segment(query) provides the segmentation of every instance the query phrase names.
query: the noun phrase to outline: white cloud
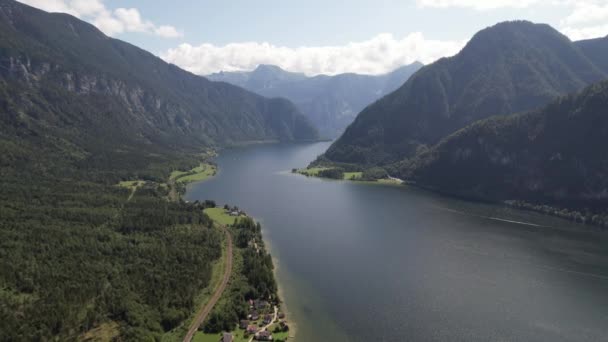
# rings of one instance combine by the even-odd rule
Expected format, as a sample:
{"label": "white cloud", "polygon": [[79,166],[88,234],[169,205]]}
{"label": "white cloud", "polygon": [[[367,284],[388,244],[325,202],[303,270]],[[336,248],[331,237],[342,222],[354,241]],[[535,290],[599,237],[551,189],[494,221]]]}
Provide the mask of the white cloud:
{"label": "white cloud", "polygon": [[419,7],[448,8],[452,7],[467,8],[471,8],[477,10],[488,10],[502,8],[526,8],[541,2],[543,0],[416,0]]}
{"label": "white cloud", "polygon": [[597,22],[604,22],[608,21],[608,1],[603,4],[598,2],[590,1],[578,1],[574,6],[574,11],[567,17],[561,22],[564,24],[574,25],[579,24],[587,24]]}
{"label": "white cloud", "polygon": [[175,27],[167,25],[162,25],[160,26],[155,28],[154,31],[156,35],[167,38],[175,38],[182,37],[183,33],[177,30]]}
{"label": "white cloud", "polygon": [[564,27],[560,30],[566,35],[573,41],[587,39],[603,37],[608,35],[608,24],[602,24],[604,25],[588,26],[580,28],[570,27]]}
{"label": "white cloud", "polygon": [[162,58],[196,74],[204,75],[220,71],[234,71],[251,70],[260,64],[270,64],[277,65],[289,71],[302,72],[309,75],[324,74],[330,75],[347,72],[353,72],[365,74],[379,74],[388,72],[400,66],[417,61],[428,63],[432,62],[441,57],[456,54],[464,45],[466,41],[449,41],[429,40],[424,37],[422,33],[416,32],[399,39],[390,34],[380,34],[366,41],[349,43],[341,46],[326,46],[293,48],[278,46],[265,42],[252,42],[234,43],[221,46],[206,44],[195,46],[188,44],[182,44],[161,54]]}
{"label": "white cloud", "polygon": [[112,36],[127,32],[136,32],[152,34],[165,38],[176,38],[181,37],[184,35],[174,27],[169,25],[163,25],[157,26],[149,20],[144,20],[139,11],[135,8],[118,8],[113,11],[107,9],[102,0],[18,0],[21,2],[40,9],[50,12],[61,12],[70,14],[90,22],[106,34]]}
{"label": "white cloud", "polygon": [[542,6],[545,6],[543,10],[547,10],[550,6],[560,6],[570,11],[570,14],[559,22],[559,30],[573,40],[577,40],[600,37],[608,35],[608,4],[608,0],[416,0],[418,7],[443,8],[466,8],[479,11],[496,10],[505,8],[524,9]]}
{"label": "white cloud", "polygon": [[608,35],[608,0],[570,0],[566,2],[568,6],[572,7],[572,12],[560,22],[560,30],[573,40],[587,39],[601,37]]}

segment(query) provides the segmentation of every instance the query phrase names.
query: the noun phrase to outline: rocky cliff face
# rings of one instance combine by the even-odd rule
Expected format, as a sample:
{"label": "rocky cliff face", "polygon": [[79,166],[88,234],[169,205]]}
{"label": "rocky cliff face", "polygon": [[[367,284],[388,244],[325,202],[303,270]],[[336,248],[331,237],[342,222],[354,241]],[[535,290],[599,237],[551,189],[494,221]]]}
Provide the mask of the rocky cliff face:
{"label": "rocky cliff face", "polygon": [[[117,140],[194,145],[228,144],[252,140],[313,140],[317,138],[316,130],[289,101],[270,100],[231,85],[215,83],[177,68],[144,51],[124,42],[106,37],[94,27],[66,14],[49,14],[13,1],[3,0],[0,4],[0,80],[11,96],[12,106],[46,129],[60,129],[71,134],[93,139],[109,134],[122,136]],[[15,118],[18,124],[22,117],[7,112]]]}

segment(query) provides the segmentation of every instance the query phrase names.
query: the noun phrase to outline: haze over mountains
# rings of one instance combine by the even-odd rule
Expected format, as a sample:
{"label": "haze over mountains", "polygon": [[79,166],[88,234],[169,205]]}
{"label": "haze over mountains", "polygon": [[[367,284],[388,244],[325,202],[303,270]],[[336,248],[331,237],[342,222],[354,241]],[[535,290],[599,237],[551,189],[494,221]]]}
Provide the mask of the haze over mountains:
{"label": "haze over mountains", "polygon": [[309,77],[301,73],[288,72],[276,66],[270,65],[261,65],[251,72],[221,72],[207,76],[210,80],[227,82],[244,88],[267,97],[283,97],[293,102],[303,114],[307,116],[319,130],[322,137],[329,138],[337,138],[353,120],[359,112],[374,101],[398,88],[413,74],[424,65],[416,62],[383,75],[363,75],[351,73],[341,74],[333,76],[321,75]]}
{"label": "haze over mountains", "polygon": [[385,165],[413,156],[436,143],[445,136],[477,120],[496,115],[504,115],[540,107],[560,95],[577,91],[589,84],[606,78],[607,74],[603,67],[593,62],[602,58],[586,56],[586,52],[592,51],[596,45],[603,45],[604,39],[581,43],[582,48],[548,25],[518,21],[501,23],[478,32],[457,56],[442,59],[423,68],[406,82],[402,87],[378,101],[364,110],[336,143],[331,146],[324,157],[334,162],[353,163],[364,165]]}

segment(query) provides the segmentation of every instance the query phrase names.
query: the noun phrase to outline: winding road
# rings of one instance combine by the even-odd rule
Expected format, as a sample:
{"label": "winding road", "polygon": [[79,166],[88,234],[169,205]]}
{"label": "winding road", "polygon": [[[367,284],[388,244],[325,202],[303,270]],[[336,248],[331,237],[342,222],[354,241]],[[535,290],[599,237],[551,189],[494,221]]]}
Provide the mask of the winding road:
{"label": "winding road", "polygon": [[191,324],[187,334],[183,340],[185,342],[190,342],[200,326],[205,320],[221,296],[227,286],[229,280],[232,272],[233,260],[233,246],[231,234],[225,226],[221,226],[226,235],[228,246],[227,244],[226,257],[226,265],[222,281],[216,289],[212,297],[204,306],[200,308]]}

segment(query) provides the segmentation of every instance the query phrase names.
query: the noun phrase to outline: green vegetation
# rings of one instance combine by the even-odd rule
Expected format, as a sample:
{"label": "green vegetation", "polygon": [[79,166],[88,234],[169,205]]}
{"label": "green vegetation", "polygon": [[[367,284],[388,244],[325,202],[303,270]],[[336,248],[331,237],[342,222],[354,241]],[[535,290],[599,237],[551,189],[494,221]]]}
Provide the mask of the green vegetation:
{"label": "green vegetation", "polygon": [[363,174],[363,172],[344,172],[343,175],[343,179],[346,180],[359,180],[362,178]]}
{"label": "green vegetation", "polygon": [[175,181],[179,183],[185,183],[202,181],[207,179],[215,175],[217,171],[217,169],[215,165],[207,163],[201,163],[200,165],[188,171],[173,171],[170,176],[170,179]]}
{"label": "green vegetation", "polygon": [[214,221],[222,225],[227,226],[231,225],[235,223],[236,217],[230,215],[229,211],[223,208],[206,208],[204,212]]}
{"label": "green vegetation", "polygon": [[118,186],[129,189],[129,190],[134,191],[145,184],[145,181],[137,180],[133,181],[122,181],[118,183]]}
{"label": "green vegetation", "polygon": [[320,166],[318,167],[311,167],[303,169],[293,169],[292,172],[304,175],[308,177],[315,177],[363,182],[370,183],[397,185],[402,183],[398,180],[388,178],[388,174],[385,169],[378,167],[374,167],[361,171],[345,171],[340,167],[326,167]]}
{"label": "green vegetation", "polygon": [[222,241],[222,252],[221,257],[214,261],[212,267],[212,274],[208,285],[198,294],[194,300],[194,309],[191,313],[190,317],[182,322],[181,324],[172,330],[166,333],[162,337],[162,342],[181,342],[188,331],[188,329],[198,309],[203,305],[207,303],[220,283],[224,274],[226,265],[226,254],[225,241]]}
{"label": "green vegetation", "polygon": [[[195,342],[217,342],[221,340],[222,334],[220,333],[211,333],[197,332],[192,340]],[[241,329],[237,329],[231,332],[234,338],[234,342],[247,342],[250,340],[250,336],[246,334],[245,330]]]}
{"label": "green vegetation", "polygon": [[608,107],[608,82],[603,82],[589,87],[579,94],[560,98],[542,109],[532,112],[480,121],[448,137],[435,147],[406,163],[398,164],[395,168],[403,177],[421,186],[471,198],[498,201],[510,200],[509,204],[516,207],[538,211],[582,222],[608,227],[608,201],[605,195],[608,191],[608,150],[604,147],[608,137],[608,117],[605,112]]}
{"label": "green vegetation", "polygon": [[[249,217],[240,217],[230,228],[234,237],[235,247],[233,261],[233,274],[228,287],[202,327],[203,333],[196,334],[202,338],[210,338],[223,331],[234,331],[240,319],[246,319],[248,312],[247,300],[263,298],[269,298],[278,303],[277,285],[274,277],[272,259],[265,249],[261,234],[261,226]],[[222,215],[213,216],[222,220]],[[224,224],[221,220],[216,223]],[[213,209],[208,207],[207,212]],[[223,208],[213,208],[223,210]],[[267,312],[270,313],[270,307]],[[239,333],[238,329],[235,334]],[[243,332],[239,332],[243,336]]]}
{"label": "green vegetation", "polygon": [[[215,146],[250,140],[307,140],[316,138],[316,132],[287,100],[269,100],[226,84],[216,84],[181,70],[134,46],[105,36],[93,26],[65,14],[48,14],[11,0],[1,0],[0,5],[0,49],[3,54],[0,78],[0,281],[0,339],[8,341],[73,341],[81,338],[109,336],[120,341],[157,341],[188,319],[194,310],[201,292],[212,280],[212,265],[220,257],[223,235],[202,211],[213,203],[186,203],[181,201],[169,179],[172,170],[192,170],[207,160],[201,153]],[[258,286],[250,286],[244,294],[259,292]]]}
{"label": "green vegetation", "polygon": [[269,98],[279,97],[289,99],[299,108],[302,113],[307,114],[315,126],[319,128],[322,137],[331,138],[338,137],[353,120],[358,113],[371,103],[401,86],[408,78],[423,66],[420,62],[415,62],[409,65],[403,66],[389,73],[380,75],[362,75],[350,73],[332,76],[310,77],[300,73],[289,72],[272,65],[259,65],[256,70],[249,72],[222,72],[206,76],[211,80],[231,83]]}
{"label": "green vegetation", "polygon": [[330,169],[327,167],[312,167],[310,168],[300,169],[296,169],[295,173],[296,172],[306,176],[311,176],[315,177],[319,175],[319,172],[324,171]]}
{"label": "green vegetation", "polygon": [[578,44],[572,43],[559,32],[547,25],[518,21],[501,23],[478,32],[456,56],[443,58],[417,72],[400,88],[364,109],[342,135],[318,161],[354,164],[362,167],[385,166],[411,158],[435,144],[448,135],[478,120],[497,115],[506,115],[537,108],[548,103],[558,96],[577,91],[592,83],[608,78],[605,48],[593,48],[606,44],[606,40],[596,40]]}

